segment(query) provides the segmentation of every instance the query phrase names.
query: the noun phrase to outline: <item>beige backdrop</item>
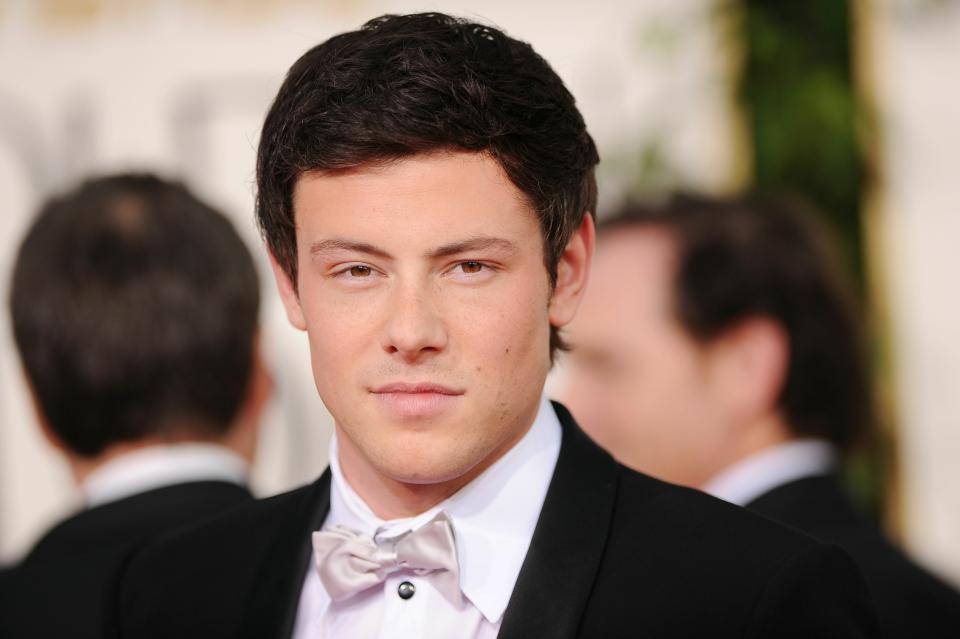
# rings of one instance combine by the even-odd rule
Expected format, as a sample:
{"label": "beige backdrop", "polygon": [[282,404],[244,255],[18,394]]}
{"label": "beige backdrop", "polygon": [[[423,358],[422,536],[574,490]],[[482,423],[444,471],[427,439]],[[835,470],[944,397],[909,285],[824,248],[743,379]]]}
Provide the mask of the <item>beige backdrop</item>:
{"label": "beige backdrop", "polygon": [[[265,2],[230,0],[0,0],[0,295],[6,300],[10,265],[16,245],[37,203],[47,194],[88,173],[132,168],[155,169],[184,179],[231,215],[259,257],[265,290],[263,316],[267,349],[278,381],[278,395],[269,412],[254,478],[255,489],[266,495],[314,478],[324,466],[331,423],[313,388],[304,337],[288,327],[275,296],[252,221],[253,160],[261,118],[286,69],[300,53],[326,37],[382,13],[437,9],[477,17],[529,41],[552,63],[576,96],[603,155],[601,199],[610,204],[629,186],[652,149],[660,167],[646,182],[675,182],[716,192],[738,185],[745,163],[729,88],[730,46],[717,19],[719,0],[648,0],[428,2],[349,0]],[[891,313],[901,440],[905,530],[910,548],[936,569],[960,583],[960,420],[960,298],[954,276],[960,271],[960,209],[960,82],[960,3],[917,0],[862,1],[871,37],[867,68],[880,98],[886,182],[878,194],[876,255]],[[63,464],[41,443],[27,403],[5,311],[0,314],[0,560],[17,558],[48,524],[76,504]]]}

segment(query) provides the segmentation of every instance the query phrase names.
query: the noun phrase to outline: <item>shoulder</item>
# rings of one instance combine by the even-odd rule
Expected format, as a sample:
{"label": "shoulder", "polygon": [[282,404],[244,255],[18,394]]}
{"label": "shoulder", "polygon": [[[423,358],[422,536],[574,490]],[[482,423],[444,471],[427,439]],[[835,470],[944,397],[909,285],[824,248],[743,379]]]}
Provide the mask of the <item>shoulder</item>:
{"label": "shoulder", "polygon": [[309,548],[309,532],[325,516],[329,482],[325,475],[315,483],[283,494],[242,504],[205,521],[169,532],[130,553],[115,575],[107,599],[107,636],[173,636],[215,623],[218,633],[209,636],[234,636],[228,624],[240,622],[238,612],[265,590],[268,596],[281,597],[280,588],[293,587],[296,574],[309,555],[304,554]]}
{"label": "shoulder", "polygon": [[849,553],[862,571],[881,616],[890,636],[907,636],[914,634],[933,637],[938,636],[938,628],[960,628],[960,594],[916,563],[889,541],[877,525],[862,516],[848,496],[839,478],[831,475],[800,479],[778,487],[749,504],[749,508],[778,521],[789,523],[820,540],[838,545]]}
{"label": "shoulder", "polygon": [[173,558],[181,558],[181,563],[201,566],[235,558],[240,551],[251,557],[265,550],[272,538],[301,518],[313,505],[312,498],[317,490],[314,484],[267,498],[246,502],[219,513],[202,521],[178,528],[158,536],[148,544],[137,549],[127,560],[126,571],[157,570],[162,574],[175,572],[179,566]]}
{"label": "shoulder", "polygon": [[246,499],[233,504],[229,507],[199,522],[180,527],[157,538],[153,545],[161,546],[183,544],[202,544],[205,540],[218,539],[223,540],[222,532],[240,527],[249,535],[253,535],[274,529],[278,523],[275,517],[288,517],[311,505],[310,499],[317,489],[318,481],[280,494],[260,499]]}
{"label": "shoulder", "polygon": [[735,555],[756,556],[766,550],[774,554],[799,550],[817,543],[811,537],[700,491],[664,482],[621,466],[614,529],[632,536],[664,537],[661,541],[673,540],[677,543],[687,543],[695,539],[702,545],[704,551],[730,547]]}
{"label": "shoulder", "polygon": [[253,499],[245,488],[225,482],[192,482],[155,489],[83,511],[61,521],[45,534],[21,563],[0,578],[0,636],[97,636],[101,621],[102,602],[129,553],[152,537],[176,526],[200,520],[233,505]]}
{"label": "shoulder", "polygon": [[[671,619],[671,624],[688,625],[693,633],[736,628],[746,636],[803,636],[801,631],[813,632],[817,622],[826,619],[827,629],[848,625],[852,632],[835,636],[861,636],[856,628],[870,628],[875,622],[873,608],[862,579],[851,559],[840,549],[695,490],[669,484],[621,467],[617,498],[604,557],[593,594],[590,618],[599,631],[616,636],[616,628],[627,628],[636,623],[634,611],[637,601],[644,601],[657,612],[653,619]],[[789,619],[802,634],[782,634]],[[819,613],[804,621],[803,616],[812,607]],[[684,613],[691,609],[699,611],[695,618]],[[657,633],[655,620],[646,630]]]}
{"label": "shoulder", "polygon": [[848,551],[861,568],[880,612],[880,618],[891,636],[919,636],[930,637],[953,636],[960,628],[960,593],[941,579],[918,564],[889,541],[876,528],[857,532],[839,531],[832,540]]}
{"label": "shoulder", "polygon": [[204,519],[239,504],[252,501],[252,497],[245,487],[223,481],[198,481],[166,486],[135,494],[81,511],[61,521],[43,535],[25,559],[23,564],[45,563],[93,554],[111,554],[132,544],[136,544],[167,530]]}
{"label": "shoulder", "polygon": [[[61,522],[44,536],[21,563],[0,575],[0,637],[16,637],[95,636],[99,627],[102,596],[107,577],[119,565],[124,553],[130,546],[129,540],[97,525],[81,514]],[[101,535],[98,543],[98,530]]]}
{"label": "shoulder", "polygon": [[[584,434],[568,411],[561,405],[554,403],[557,413],[563,427],[563,442],[554,479],[545,509],[551,505],[569,518],[577,516],[570,505],[572,496],[582,494],[584,506],[602,498],[611,500],[607,553],[633,554],[632,548],[642,541],[649,546],[681,549],[689,546],[692,556],[723,550],[745,560],[762,560],[766,552],[776,554],[796,550],[816,543],[812,538],[700,491],[672,484],[632,470],[617,462]],[[555,503],[550,502],[550,496],[557,497]],[[597,515],[608,511],[596,510]]]}

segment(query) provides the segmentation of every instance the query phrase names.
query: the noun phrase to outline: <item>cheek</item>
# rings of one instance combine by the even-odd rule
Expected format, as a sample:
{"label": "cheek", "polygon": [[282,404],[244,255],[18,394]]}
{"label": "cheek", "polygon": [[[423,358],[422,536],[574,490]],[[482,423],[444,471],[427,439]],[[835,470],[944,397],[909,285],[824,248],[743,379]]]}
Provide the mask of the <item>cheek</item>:
{"label": "cheek", "polygon": [[485,289],[452,291],[444,303],[447,308],[458,333],[476,336],[489,344],[488,352],[494,359],[522,357],[532,350],[548,351],[541,346],[539,336],[548,336],[549,328],[548,316],[549,283],[541,265],[511,275],[498,284]]}
{"label": "cheek", "polygon": [[353,378],[350,372],[363,362],[361,356],[369,351],[371,343],[376,343],[375,327],[376,319],[370,304],[360,300],[343,299],[332,296],[325,298],[320,292],[302,297],[302,306],[306,320],[313,372],[318,388],[325,402],[334,401],[337,389]]}
{"label": "cheek", "polygon": [[451,345],[456,350],[462,349],[461,355],[470,359],[475,373],[486,374],[495,372],[502,379],[521,374],[532,365],[539,365],[548,360],[549,327],[547,323],[545,306],[522,303],[513,303],[506,305],[502,303],[483,306],[464,313],[457,313],[456,324],[456,336]]}
{"label": "cheek", "polygon": [[301,293],[301,305],[312,343],[321,344],[329,347],[332,354],[350,348],[354,343],[366,339],[368,342],[386,315],[385,302],[389,299],[382,290],[356,291],[346,292],[327,282],[321,277],[305,280]]}
{"label": "cheek", "polygon": [[709,389],[699,375],[699,370],[688,362],[678,359],[662,369],[659,374],[652,375],[647,385],[638,395],[640,419],[645,429],[683,447],[694,447],[714,436],[716,415],[711,408]]}
{"label": "cheek", "polygon": [[358,323],[349,320],[345,306],[339,309],[335,306],[323,306],[311,301],[305,301],[303,305],[311,349],[315,355],[325,359],[338,359],[345,356],[351,342]]}
{"label": "cheek", "polygon": [[456,333],[451,341],[454,360],[474,382],[478,395],[490,410],[503,417],[516,412],[515,408],[539,398],[549,366],[549,326],[547,316],[547,294],[543,291],[529,289],[524,291],[513,291],[506,295],[497,295],[458,317],[456,321]]}

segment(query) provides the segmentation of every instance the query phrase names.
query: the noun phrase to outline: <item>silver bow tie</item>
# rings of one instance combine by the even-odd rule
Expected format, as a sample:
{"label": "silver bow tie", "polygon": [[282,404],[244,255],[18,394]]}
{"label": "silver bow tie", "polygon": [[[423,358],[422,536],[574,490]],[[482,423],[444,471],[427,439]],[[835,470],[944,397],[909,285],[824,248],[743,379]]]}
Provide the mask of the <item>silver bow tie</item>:
{"label": "silver bow tie", "polygon": [[399,570],[409,570],[419,575],[431,575],[432,582],[449,601],[458,607],[461,601],[458,564],[452,526],[445,513],[441,512],[426,524],[393,540],[389,540],[377,545],[372,538],[342,526],[336,526],[316,532],[312,536],[315,564],[324,587],[333,600],[341,600],[381,583],[390,574]]}

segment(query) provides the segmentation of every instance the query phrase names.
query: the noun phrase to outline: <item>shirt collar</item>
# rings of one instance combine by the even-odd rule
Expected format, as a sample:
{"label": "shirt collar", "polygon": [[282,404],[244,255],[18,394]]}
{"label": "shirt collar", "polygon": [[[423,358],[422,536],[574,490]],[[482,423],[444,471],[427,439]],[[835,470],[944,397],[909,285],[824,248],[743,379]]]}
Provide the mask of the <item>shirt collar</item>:
{"label": "shirt collar", "polygon": [[505,611],[530,544],[557,461],[562,437],[560,423],[552,406],[546,398],[542,398],[536,418],[528,431],[517,444],[468,485],[430,510],[414,517],[387,521],[379,519],[347,483],[340,468],[335,434],[330,446],[331,488],[331,508],[324,526],[342,525],[372,536],[392,537],[417,528],[431,519],[441,510],[447,514],[453,525],[459,563],[461,591],[491,624],[499,622]]}
{"label": "shirt collar", "polygon": [[704,485],[703,490],[712,495],[741,506],[783,484],[805,477],[830,473],[836,466],[838,457],[834,447],[828,441],[817,439],[800,439],[786,442],[745,458],[722,471]]}
{"label": "shirt collar", "polygon": [[224,481],[243,485],[246,481],[247,464],[240,456],[223,446],[205,443],[179,443],[168,445],[157,445],[133,451],[108,461],[89,474],[82,484],[81,489],[87,507],[93,507],[149,490],[173,484],[196,481]]}

